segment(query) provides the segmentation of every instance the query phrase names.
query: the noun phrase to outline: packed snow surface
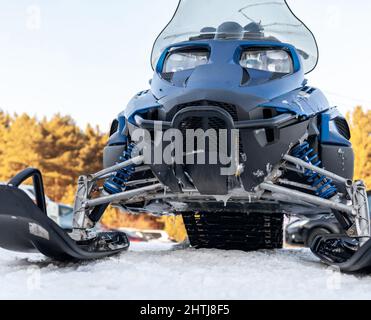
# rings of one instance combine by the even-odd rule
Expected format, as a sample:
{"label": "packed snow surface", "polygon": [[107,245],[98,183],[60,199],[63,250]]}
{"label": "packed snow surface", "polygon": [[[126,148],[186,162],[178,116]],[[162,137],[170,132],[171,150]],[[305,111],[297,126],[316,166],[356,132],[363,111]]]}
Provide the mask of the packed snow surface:
{"label": "packed snow surface", "polygon": [[62,264],[53,262],[40,255],[26,255],[0,250],[0,299],[147,299],[151,300],[164,299],[283,299],[371,299],[371,276],[343,275],[323,265],[307,249],[287,249],[270,252],[266,251],[247,253],[235,251],[201,250],[187,249],[175,250],[172,244],[151,244],[133,244],[130,251],[119,256],[95,262],[74,264]]}

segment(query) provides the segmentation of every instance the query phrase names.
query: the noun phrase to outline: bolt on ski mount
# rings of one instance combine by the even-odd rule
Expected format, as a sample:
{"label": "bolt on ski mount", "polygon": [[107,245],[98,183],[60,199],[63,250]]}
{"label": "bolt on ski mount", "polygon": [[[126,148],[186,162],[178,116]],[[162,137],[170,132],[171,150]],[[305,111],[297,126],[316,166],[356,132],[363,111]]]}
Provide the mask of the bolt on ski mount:
{"label": "bolt on ski mount", "polygon": [[[74,210],[73,231],[70,235],[75,241],[81,241],[95,237],[95,232],[91,231],[101,218],[109,204],[129,200],[138,196],[144,196],[150,192],[159,190],[164,188],[161,184],[157,183],[144,187],[111,195],[106,195],[96,198],[91,198],[91,194],[96,191],[100,191],[96,184],[100,180],[109,178],[118,171],[130,166],[143,164],[144,160],[144,156],[139,156],[116,165],[89,176],[82,176],[79,178],[77,191],[75,199]],[[135,182],[130,185],[141,184],[145,184],[155,182],[152,180],[144,180]],[[143,170],[143,168],[137,168],[137,170]]]}

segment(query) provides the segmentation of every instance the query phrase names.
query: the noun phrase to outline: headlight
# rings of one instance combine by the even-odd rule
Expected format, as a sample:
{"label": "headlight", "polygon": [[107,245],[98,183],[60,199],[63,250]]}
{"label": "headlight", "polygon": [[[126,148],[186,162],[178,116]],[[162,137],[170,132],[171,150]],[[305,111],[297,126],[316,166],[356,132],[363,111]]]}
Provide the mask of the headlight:
{"label": "headlight", "polygon": [[293,61],[291,55],[287,51],[283,50],[274,50],[254,49],[250,49],[243,52],[240,59],[240,65],[247,69],[254,69],[276,73],[289,74],[293,72]]}
{"label": "headlight", "polygon": [[178,50],[173,52],[169,54],[165,61],[163,68],[163,73],[173,73],[181,71],[193,69],[201,65],[207,64],[209,60],[209,51],[206,49],[184,49],[182,50]]}

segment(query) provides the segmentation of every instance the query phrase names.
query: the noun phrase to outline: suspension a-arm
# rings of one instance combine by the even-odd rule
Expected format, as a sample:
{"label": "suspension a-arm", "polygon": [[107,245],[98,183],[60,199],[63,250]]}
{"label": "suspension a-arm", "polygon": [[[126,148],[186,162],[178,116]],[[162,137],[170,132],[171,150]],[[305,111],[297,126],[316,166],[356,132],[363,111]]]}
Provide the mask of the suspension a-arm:
{"label": "suspension a-arm", "polygon": [[[319,257],[323,262],[338,267],[342,270],[352,272],[371,267],[371,254],[370,223],[369,208],[367,196],[367,190],[363,181],[351,181],[319,167],[318,159],[310,155],[311,151],[304,147],[302,154],[294,153],[297,156],[289,155],[284,156],[283,162],[258,189],[268,191],[273,195],[283,196],[287,199],[292,199],[293,202],[298,201],[326,209],[330,209],[344,229],[344,234],[330,235],[318,235],[311,245],[311,249],[315,255]],[[312,184],[305,189],[312,191],[307,193],[295,190],[278,185],[282,173],[287,170],[291,170],[297,173],[301,173]],[[333,182],[344,185],[347,195],[338,194]],[[316,180],[321,183],[316,184]],[[309,160],[315,160],[315,163]]]}
{"label": "suspension a-arm", "polygon": [[[113,194],[108,194],[98,187],[98,181],[104,179],[110,178],[109,181],[114,181],[111,177],[117,177],[118,174],[125,172],[128,167],[138,166],[144,163],[144,156],[138,156],[111,167],[103,170],[95,174],[80,177],[78,183],[78,187],[75,199],[74,212],[73,230],[70,236],[76,241],[84,241],[95,237],[93,229],[96,224],[101,218],[109,204],[122,201],[128,200],[137,196],[142,196],[154,191],[162,190],[164,186],[153,179],[154,180],[147,180],[149,185],[131,190],[126,190],[123,185],[120,191],[118,183],[115,186],[117,192]],[[92,196],[95,192],[99,193],[99,196],[95,198]]]}

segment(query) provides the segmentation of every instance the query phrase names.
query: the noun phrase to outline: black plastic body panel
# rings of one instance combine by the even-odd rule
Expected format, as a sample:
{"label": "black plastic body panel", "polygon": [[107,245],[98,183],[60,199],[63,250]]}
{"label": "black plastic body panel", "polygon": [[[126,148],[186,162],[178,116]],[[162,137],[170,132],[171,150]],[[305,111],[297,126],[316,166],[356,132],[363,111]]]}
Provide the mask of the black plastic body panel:
{"label": "black plastic body panel", "polygon": [[113,166],[118,163],[121,156],[122,156],[125,149],[125,145],[119,145],[117,146],[106,146],[103,151],[103,167],[106,168]]}
{"label": "black plastic body panel", "polygon": [[263,182],[268,173],[267,174],[267,169],[271,168],[279,163],[284,155],[289,151],[291,146],[299,141],[304,135],[308,128],[310,121],[306,121],[279,129],[278,127],[274,132],[273,142],[268,142],[267,138],[266,129],[263,128],[259,130],[241,130],[240,132],[245,155],[248,160],[244,163],[245,169],[241,177],[245,190],[250,191],[258,185]]}
{"label": "black plastic body panel", "polygon": [[349,147],[321,144],[320,146],[321,158],[323,165],[323,167],[332,172],[340,176],[348,179],[353,181],[354,175],[354,153],[353,148]]}

